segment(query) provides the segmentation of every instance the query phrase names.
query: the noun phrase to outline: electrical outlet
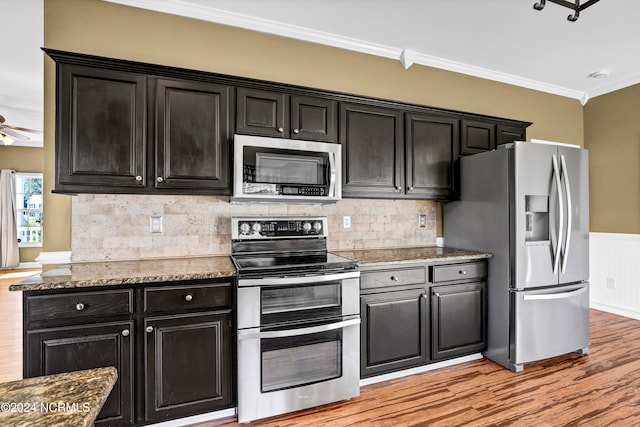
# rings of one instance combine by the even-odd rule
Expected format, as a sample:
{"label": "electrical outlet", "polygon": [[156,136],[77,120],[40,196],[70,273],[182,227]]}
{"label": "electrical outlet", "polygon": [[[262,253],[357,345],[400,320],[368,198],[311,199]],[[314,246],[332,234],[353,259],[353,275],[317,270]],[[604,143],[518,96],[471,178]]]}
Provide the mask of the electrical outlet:
{"label": "electrical outlet", "polygon": [[615,288],[615,279],[611,277],[607,277],[606,280],[606,288],[614,290]]}
{"label": "electrical outlet", "polygon": [[424,214],[419,214],[418,217],[418,226],[421,228],[425,228],[426,226],[426,215]]}
{"label": "electrical outlet", "polygon": [[343,228],[351,228],[351,217],[349,216],[343,216]]}
{"label": "electrical outlet", "polygon": [[153,233],[162,233],[162,216],[151,216],[150,219],[150,232]]}

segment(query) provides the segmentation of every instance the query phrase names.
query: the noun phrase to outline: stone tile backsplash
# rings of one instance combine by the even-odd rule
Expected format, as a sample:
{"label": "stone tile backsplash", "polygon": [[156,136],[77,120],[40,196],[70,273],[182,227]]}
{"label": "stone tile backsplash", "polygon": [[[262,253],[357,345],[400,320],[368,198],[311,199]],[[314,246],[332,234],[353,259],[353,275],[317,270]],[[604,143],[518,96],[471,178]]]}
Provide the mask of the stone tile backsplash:
{"label": "stone tile backsplash", "polygon": [[[436,203],[431,201],[404,200],[344,199],[334,204],[324,205],[268,204],[229,204],[229,197],[199,196],[145,195],[112,195],[83,194],[72,197],[72,260],[80,261],[120,260],[190,256],[223,255],[230,254],[230,218],[234,216],[260,215],[312,215],[327,216],[330,228],[328,245],[330,250],[403,247],[435,245],[436,233]],[[153,214],[162,216],[163,233],[150,233],[150,218]],[[418,228],[418,214],[426,214],[427,222],[425,228]],[[351,215],[351,229],[342,228],[344,215]]]}

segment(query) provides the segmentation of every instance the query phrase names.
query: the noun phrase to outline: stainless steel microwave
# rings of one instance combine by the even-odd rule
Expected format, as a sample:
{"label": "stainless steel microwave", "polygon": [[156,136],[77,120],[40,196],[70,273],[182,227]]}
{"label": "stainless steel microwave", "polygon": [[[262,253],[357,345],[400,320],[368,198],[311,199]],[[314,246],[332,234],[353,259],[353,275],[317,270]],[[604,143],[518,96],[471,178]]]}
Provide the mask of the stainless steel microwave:
{"label": "stainless steel microwave", "polygon": [[341,198],[341,144],[241,135],[234,135],[234,153],[233,202],[251,201],[270,202],[308,203],[312,204],[334,202]]}

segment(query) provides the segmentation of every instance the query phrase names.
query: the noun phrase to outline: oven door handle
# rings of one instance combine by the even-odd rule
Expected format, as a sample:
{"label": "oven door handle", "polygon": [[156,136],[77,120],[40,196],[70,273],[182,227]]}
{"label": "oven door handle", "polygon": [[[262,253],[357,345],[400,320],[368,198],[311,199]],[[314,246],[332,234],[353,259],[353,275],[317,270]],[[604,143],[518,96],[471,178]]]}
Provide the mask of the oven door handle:
{"label": "oven door handle", "polygon": [[322,274],[307,276],[279,277],[274,277],[255,279],[238,279],[238,287],[251,286],[274,286],[297,285],[335,281],[352,278],[360,278],[360,271],[351,271],[351,272],[331,274],[322,275]]}
{"label": "oven door handle", "polygon": [[305,335],[333,330],[360,324],[362,319],[356,318],[339,322],[305,328],[260,332],[253,332],[256,330],[238,331],[238,340],[253,339],[258,339],[281,338],[294,336]]}

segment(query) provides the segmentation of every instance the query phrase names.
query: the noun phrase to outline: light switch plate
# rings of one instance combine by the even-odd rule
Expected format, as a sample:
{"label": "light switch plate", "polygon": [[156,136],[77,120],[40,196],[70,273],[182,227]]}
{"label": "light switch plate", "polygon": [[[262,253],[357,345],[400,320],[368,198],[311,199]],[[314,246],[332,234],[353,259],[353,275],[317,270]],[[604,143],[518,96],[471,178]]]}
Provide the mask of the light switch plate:
{"label": "light switch plate", "polygon": [[153,233],[162,233],[162,216],[151,216],[150,219],[150,232]]}
{"label": "light switch plate", "polygon": [[349,216],[343,216],[343,228],[351,228],[351,217]]}
{"label": "light switch plate", "polygon": [[426,215],[424,214],[419,214],[418,217],[418,226],[421,228],[425,228],[426,226]]}

